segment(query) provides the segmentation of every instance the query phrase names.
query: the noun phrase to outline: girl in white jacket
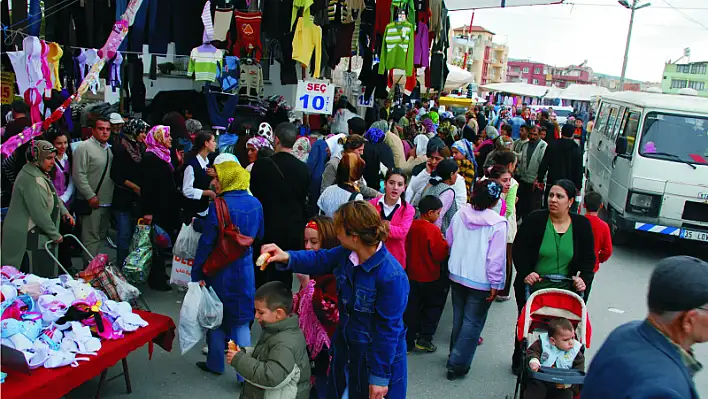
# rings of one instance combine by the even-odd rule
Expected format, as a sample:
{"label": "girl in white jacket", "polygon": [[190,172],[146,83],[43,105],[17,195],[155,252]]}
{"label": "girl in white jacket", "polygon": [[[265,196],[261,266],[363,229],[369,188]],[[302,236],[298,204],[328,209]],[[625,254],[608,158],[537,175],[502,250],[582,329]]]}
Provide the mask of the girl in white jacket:
{"label": "girl in white jacket", "polygon": [[469,371],[489,309],[499,290],[504,288],[506,273],[506,246],[507,220],[493,209],[502,194],[502,186],[492,180],[483,180],[475,183],[471,204],[466,204],[454,216],[446,233],[446,238],[451,248],[449,263],[453,310],[453,324],[451,340],[451,351],[447,364],[447,379],[453,380],[466,375]]}

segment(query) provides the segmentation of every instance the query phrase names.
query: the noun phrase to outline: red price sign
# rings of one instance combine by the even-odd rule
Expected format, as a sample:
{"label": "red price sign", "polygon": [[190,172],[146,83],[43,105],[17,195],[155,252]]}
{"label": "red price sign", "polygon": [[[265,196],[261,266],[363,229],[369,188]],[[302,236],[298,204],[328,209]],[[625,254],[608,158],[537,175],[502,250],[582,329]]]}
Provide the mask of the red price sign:
{"label": "red price sign", "polygon": [[14,98],[15,74],[11,72],[2,72],[0,78],[0,104],[11,104]]}

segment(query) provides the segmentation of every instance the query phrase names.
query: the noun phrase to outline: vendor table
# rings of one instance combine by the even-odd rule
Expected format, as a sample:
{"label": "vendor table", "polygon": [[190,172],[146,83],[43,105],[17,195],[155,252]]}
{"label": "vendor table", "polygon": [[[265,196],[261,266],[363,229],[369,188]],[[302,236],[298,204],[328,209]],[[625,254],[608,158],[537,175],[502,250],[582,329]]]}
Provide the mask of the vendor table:
{"label": "vendor table", "polygon": [[148,322],[148,326],[141,328],[134,332],[127,332],[122,339],[106,341],[102,341],[102,347],[98,352],[98,356],[88,356],[90,361],[79,361],[79,367],[67,366],[55,369],[40,368],[32,371],[30,375],[9,371],[4,383],[0,387],[3,399],[21,399],[34,398],[51,399],[60,398],[84,383],[100,375],[99,388],[95,398],[99,397],[101,386],[106,379],[108,368],[122,361],[123,373],[118,376],[124,376],[128,393],[132,392],[128,370],[127,357],[130,353],[149,343],[149,356],[152,357],[153,343],[157,344],[167,351],[171,351],[174,337],[175,324],[171,318],[167,316],[138,310],[133,311]]}

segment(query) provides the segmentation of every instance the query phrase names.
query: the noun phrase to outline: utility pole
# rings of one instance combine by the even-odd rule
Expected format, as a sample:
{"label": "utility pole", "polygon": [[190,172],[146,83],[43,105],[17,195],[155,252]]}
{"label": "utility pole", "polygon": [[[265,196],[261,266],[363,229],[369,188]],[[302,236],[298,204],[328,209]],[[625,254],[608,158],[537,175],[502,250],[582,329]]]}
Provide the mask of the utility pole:
{"label": "utility pole", "polygon": [[649,6],[651,5],[651,3],[647,3],[639,5],[639,0],[632,0],[632,4],[630,5],[627,0],[619,0],[618,3],[624,7],[631,10],[630,21],[627,36],[624,56],[622,69],[620,79],[620,91],[623,91],[627,66],[628,62],[628,56],[634,19],[635,11]]}

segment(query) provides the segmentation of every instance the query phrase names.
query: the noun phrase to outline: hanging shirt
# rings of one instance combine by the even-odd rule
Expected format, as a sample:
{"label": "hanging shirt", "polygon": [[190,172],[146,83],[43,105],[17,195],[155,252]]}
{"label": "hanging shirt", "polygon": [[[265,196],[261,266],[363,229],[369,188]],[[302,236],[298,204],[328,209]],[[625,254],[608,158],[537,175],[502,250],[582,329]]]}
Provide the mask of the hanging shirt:
{"label": "hanging shirt", "polygon": [[424,67],[428,67],[429,65],[430,52],[429,43],[429,35],[428,28],[426,24],[418,21],[414,42],[414,65]]}
{"label": "hanging shirt", "polygon": [[194,73],[195,77],[195,81],[203,81],[214,82],[216,78],[217,72],[223,61],[223,51],[213,48],[213,46],[200,46],[191,50],[188,68],[188,75]]}
{"label": "hanging shirt", "polygon": [[297,22],[292,45],[293,49],[292,60],[300,62],[306,67],[308,67],[314,50],[315,54],[315,67],[311,77],[316,78],[320,77],[322,50],[322,29],[307,18],[300,17]]}
{"label": "hanging shirt", "polygon": [[407,21],[390,23],[386,28],[381,51],[379,69],[379,73],[392,69],[403,69],[408,77],[412,75],[413,67],[414,34],[415,30],[413,25]]}

